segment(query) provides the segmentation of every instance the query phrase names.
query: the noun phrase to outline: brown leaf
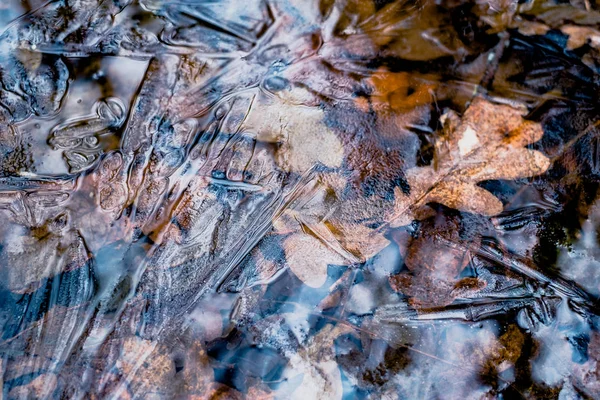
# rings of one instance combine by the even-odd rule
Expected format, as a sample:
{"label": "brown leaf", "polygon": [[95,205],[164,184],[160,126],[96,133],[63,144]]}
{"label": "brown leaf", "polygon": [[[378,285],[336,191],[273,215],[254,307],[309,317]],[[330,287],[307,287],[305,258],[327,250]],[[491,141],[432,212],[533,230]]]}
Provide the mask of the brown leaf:
{"label": "brown leaf", "polygon": [[[332,191],[341,190],[345,182],[341,182],[337,174],[324,174],[304,196],[309,199],[302,204],[287,210],[273,222],[275,233],[288,235],[283,242],[287,263],[293,273],[306,284],[313,287],[320,287],[327,279],[327,265],[344,265],[367,260],[390,243],[382,234],[375,234],[372,228],[353,222],[358,217],[357,212],[345,209],[348,205],[356,206],[355,202],[345,201],[333,195]],[[369,208],[362,208],[363,213]],[[365,204],[359,201],[358,206]]]}
{"label": "brown leaf", "polygon": [[600,32],[596,29],[592,28],[573,25],[565,25],[560,29],[563,33],[569,36],[567,43],[567,49],[572,50],[576,49],[588,43],[590,44],[590,46],[596,49],[600,49]]}
{"label": "brown leaf", "polygon": [[283,245],[285,252],[288,265],[294,274],[307,285],[315,288],[323,285],[327,278],[327,266],[330,264],[343,264],[345,259],[333,251],[319,240],[313,236],[300,232],[291,235],[285,239]]}
{"label": "brown leaf", "polygon": [[[415,61],[426,61],[445,56],[460,56],[467,51],[449,20],[447,10],[432,1],[418,3],[414,2],[394,2],[381,9],[374,17],[370,26],[366,29],[374,42],[381,45],[387,44],[383,54]],[[407,13],[411,7],[418,7],[418,12]]]}
{"label": "brown leaf", "polygon": [[432,91],[435,87],[434,81],[433,77],[421,77],[413,76],[406,72],[400,72],[394,73],[381,70],[372,75],[367,81],[367,85],[371,88],[372,92],[370,98],[375,110],[388,108],[395,111],[408,111],[422,105],[430,103],[432,99]]}
{"label": "brown leaf", "polygon": [[470,260],[470,255],[467,247],[460,236],[461,223],[459,217],[449,217],[442,215],[437,218],[431,218],[423,222],[420,235],[409,242],[404,262],[411,273],[404,273],[390,277],[390,284],[393,289],[409,296],[411,305],[416,308],[440,307],[448,305],[457,297],[467,291],[479,289],[481,285],[485,283],[473,278],[458,279],[458,276]]}
{"label": "brown leaf", "polygon": [[480,17],[480,19],[491,27],[488,31],[490,33],[495,33],[504,31],[509,26],[510,26],[517,11],[518,6],[517,2],[510,0],[479,0],[476,7],[477,13]]}
{"label": "brown leaf", "polygon": [[388,246],[390,241],[380,234],[376,234],[374,229],[368,227],[362,224],[352,223],[346,223],[339,219],[331,224],[335,224],[336,238],[341,243],[343,248],[354,256],[356,261],[362,261],[367,260],[375,255],[384,248]]}
{"label": "brown leaf", "polygon": [[[340,179],[332,179],[329,174],[322,174],[308,202],[292,212],[286,212],[282,218],[287,219],[288,223],[276,222],[276,230],[280,233],[293,234],[286,239],[284,246],[290,267],[302,281],[319,286],[325,281],[327,264],[361,262],[370,258],[390,243],[378,228],[370,226],[380,218],[388,218],[392,226],[402,226],[427,215],[425,204],[435,202],[463,211],[491,216],[500,213],[503,209],[502,202],[491,193],[475,184],[481,181],[492,179],[515,179],[536,175],[545,172],[550,164],[549,159],[539,151],[527,149],[523,147],[538,140],[544,135],[540,124],[524,120],[520,109],[505,105],[498,105],[477,96],[461,118],[450,111],[444,117],[445,133],[436,145],[436,156],[432,165],[410,169],[406,175],[410,187],[407,195],[397,186],[395,190],[396,200],[391,212],[387,210],[385,201],[366,198],[357,193],[349,197],[344,190],[349,181],[336,174]],[[393,92],[403,84],[405,78],[395,77],[379,82],[379,94]],[[444,287],[448,293],[456,292],[455,281],[446,278]],[[320,258],[308,260],[299,255],[303,250],[312,253]],[[368,221],[356,224],[357,220]]]}
{"label": "brown leaf", "polygon": [[578,7],[572,4],[539,2],[522,3],[519,8],[521,14],[526,16],[525,18],[530,19],[534,18],[538,21],[542,22],[554,29],[558,29],[566,22],[583,25],[594,25],[600,23],[600,13],[595,10],[589,10],[582,6]]}
{"label": "brown leaf", "polygon": [[[335,134],[323,123],[324,113],[322,109],[315,107],[300,106],[277,98],[267,98],[263,96],[257,99],[250,111],[243,125],[246,130],[259,133],[257,139],[265,142],[282,143],[275,156],[278,165],[285,170],[303,173],[319,162],[330,167],[338,167],[342,164],[343,152],[342,144]],[[301,89],[293,89],[291,95],[302,96]]]}
{"label": "brown leaf", "polygon": [[5,241],[6,249],[0,256],[0,276],[10,290],[19,293],[29,293],[38,289],[45,279],[85,266],[91,256],[87,250],[82,236],[77,230],[70,227],[68,214],[62,213],[39,224],[27,227],[16,224],[12,226],[13,232]]}
{"label": "brown leaf", "polygon": [[411,169],[406,173],[411,190],[407,196],[396,187],[396,203],[390,219],[392,226],[401,226],[410,222],[414,217],[416,211],[430,202],[436,202],[459,210],[491,216],[502,212],[502,204],[490,193],[475,185],[480,181],[494,179],[515,179],[538,175],[546,171],[550,165],[550,160],[539,151],[527,149],[522,146],[536,142],[542,137],[543,131],[540,124],[523,120],[521,111],[510,106],[494,104],[480,97],[476,97],[461,119],[449,112],[445,117],[447,127],[446,134],[436,145],[436,155],[433,165]]}
{"label": "brown leaf", "polygon": [[536,22],[525,20],[521,20],[518,24],[518,28],[519,32],[523,34],[528,36],[539,35],[545,35],[551,28],[544,24]]}

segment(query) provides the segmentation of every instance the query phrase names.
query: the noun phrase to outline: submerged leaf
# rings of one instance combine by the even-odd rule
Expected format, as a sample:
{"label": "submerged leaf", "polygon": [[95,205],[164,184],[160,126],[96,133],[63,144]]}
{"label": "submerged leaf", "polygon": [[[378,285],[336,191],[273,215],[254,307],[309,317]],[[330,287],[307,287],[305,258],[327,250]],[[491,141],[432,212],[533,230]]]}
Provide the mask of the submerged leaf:
{"label": "submerged leaf", "polygon": [[[258,140],[274,143],[282,143],[276,154],[276,161],[282,169],[299,173],[304,173],[317,163],[330,167],[338,167],[342,164],[343,148],[339,139],[324,123],[325,114],[320,108],[294,104],[277,98],[265,98],[261,95],[250,111],[242,127],[252,132],[258,132]],[[301,95],[300,90],[294,90],[289,94],[296,97]]]}
{"label": "submerged leaf", "polygon": [[436,202],[459,210],[491,216],[500,213],[503,208],[501,202],[490,193],[475,185],[479,182],[492,179],[515,179],[538,175],[546,171],[550,165],[550,160],[541,152],[523,147],[541,139],[543,132],[541,125],[530,121],[523,120],[521,110],[510,106],[495,104],[481,97],[476,97],[460,120],[451,112],[446,115],[446,136],[436,144],[436,156],[433,165],[411,169],[406,173],[410,187],[410,193],[406,195],[396,187],[396,203],[390,220],[393,227],[410,223],[416,211],[430,202]]}
{"label": "submerged leaf", "polygon": [[327,266],[330,264],[342,264],[346,260],[334,252],[319,240],[311,235],[299,233],[295,233],[284,240],[283,245],[286,255],[286,260],[290,268],[295,275],[308,286],[315,287],[319,287],[323,285],[327,278]]}

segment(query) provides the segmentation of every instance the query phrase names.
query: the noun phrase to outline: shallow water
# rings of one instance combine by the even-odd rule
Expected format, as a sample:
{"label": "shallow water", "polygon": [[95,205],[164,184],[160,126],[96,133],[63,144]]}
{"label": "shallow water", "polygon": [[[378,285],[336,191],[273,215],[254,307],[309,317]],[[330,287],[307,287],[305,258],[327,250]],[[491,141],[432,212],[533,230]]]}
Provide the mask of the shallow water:
{"label": "shallow water", "polygon": [[596,1],[509,0],[441,1],[334,0],[330,1],[5,0],[0,6],[0,360],[2,398],[206,399],[211,398],[384,399],[599,398],[599,320],[600,272],[598,184],[600,180],[599,106],[600,15]]}

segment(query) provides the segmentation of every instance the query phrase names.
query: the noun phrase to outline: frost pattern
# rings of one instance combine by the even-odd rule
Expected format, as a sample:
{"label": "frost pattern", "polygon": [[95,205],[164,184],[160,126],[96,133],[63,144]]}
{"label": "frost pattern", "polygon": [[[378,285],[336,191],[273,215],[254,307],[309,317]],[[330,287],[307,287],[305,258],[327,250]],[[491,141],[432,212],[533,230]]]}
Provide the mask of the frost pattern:
{"label": "frost pattern", "polygon": [[592,398],[600,396],[599,380],[597,191],[599,179],[598,106],[600,16],[595,2],[511,1],[248,0],[244,1],[91,0],[7,1],[0,5],[0,358],[1,398],[479,398]]}

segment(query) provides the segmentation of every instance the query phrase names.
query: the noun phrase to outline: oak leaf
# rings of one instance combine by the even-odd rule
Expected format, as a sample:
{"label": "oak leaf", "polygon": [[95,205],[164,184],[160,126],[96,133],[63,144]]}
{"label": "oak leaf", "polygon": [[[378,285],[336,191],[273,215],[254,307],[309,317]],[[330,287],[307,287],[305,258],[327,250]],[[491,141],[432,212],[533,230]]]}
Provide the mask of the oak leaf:
{"label": "oak leaf", "polygon": [[573,50],[581,47],[587,43],[589,43],[590,47],[597,49],[600,49],[600,31],[593,28],[573,25],[565,25],[560,29],[564,34],[568,35],[567,48],[569,50]]}
{"label": "oak leaf", "polygon": [[[528,144],[538,141],[543,135],[541,124],[523,119],[522,110],[512,106],[496,104],[477,96],[461,118],[452,112],[444,114],[445,132],[436,145],[433,165],[409,169],[406,173],[409,188],[408,195],[397,186],[395,190],[395,202],[391,211],[385,211],[383,217],[394,228],[424,217],[427,203],[436,202],[458,210],[490,216],[500,213],[503,209],[502,202],[491,193],[476,184],[482,181],[492,179],[515,179],[537,175],[547,171],[551,161],[541,152],[525,148]],[[275,225],[276,232],[287,235],[283,245],[290,269],[303,281],[311,286],[320,286],[325,282],[327,265],[363,262],[377,253],[389,244],[381,229],[355,222],[359,220],[374,222],[364,212],[374,213],[379,208],[366,199],[357,202],[343,199],[341,195],[328,207],[326,189],[296,211],[286,211]],[[324,176],[319,183],[337,194],[342,191],[343,184]]]}
{"label": "oak leaf", "polygon": [[503,209],[502,202],[491,193],[475,184],[484,180],[501,179],[511,180],[543,174],[550,167],[550,160],[541,152],[523,147],[541,139],[544,131],[539,123],[523,120],[522,110],[506,105],[495,104],[481,97],[476,97],[466,111],[461,119],[451,111],[443,116],[445,124],[445,135],[436,145],[436,155],[432,165],[414,168],[407,171],[407,178],[410,188],[409,195],[404,194],[400,188],[395,188],[396,202],[390,220],[391,226],[400,226],[410,223],[422,207],[431,202],[436,202],[458,210],[490,216],[500,213]]}

